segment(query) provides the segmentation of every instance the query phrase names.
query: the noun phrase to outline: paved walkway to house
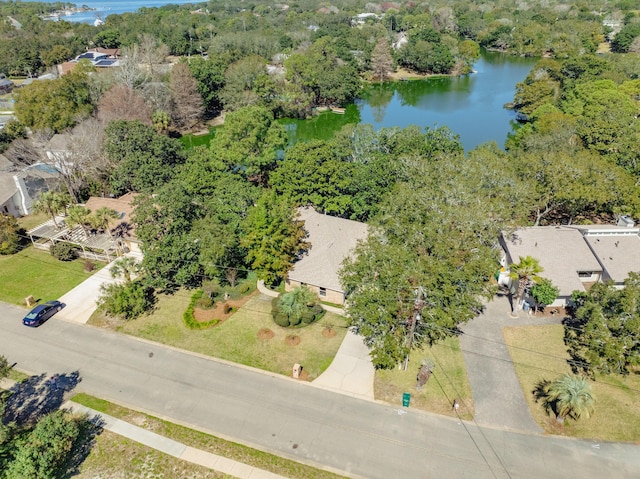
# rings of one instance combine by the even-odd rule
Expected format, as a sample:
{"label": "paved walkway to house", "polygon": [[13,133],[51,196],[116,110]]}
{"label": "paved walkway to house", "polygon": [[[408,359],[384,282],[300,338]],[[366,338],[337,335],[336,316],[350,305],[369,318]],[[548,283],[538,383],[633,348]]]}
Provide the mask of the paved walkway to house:
{"label": "paved walkway to house", "polygon": [[[97,308],[97,300],[100,295],[100,286],[104,284],[115,283],[123,280],[116,279],[111,276],[110,270],[115,262],[111,262],[58,299],[66,306],[53,317],[77,323],[86,323],[90,317]],[[129,252],[124,256],[129,256],[141,261],[142,257],[140,253]]]}
{"label": "paved walkway to house", "polygon": [[559,324],[562,317],[545,317],[529,315],[520,310],[518,318],[510,317],[510,304],[507,297],[498,296],[486,305],[485,312],[460,328],[465,333],[459,337],[465,361],[468,377],[472,388],[475,411],[475,420],[478,424],[530,433],[542,433],[542,429],[532,418],[522,389],[515,372],[504,338],[502,330],[505,326],[517,326],[537,324]]}

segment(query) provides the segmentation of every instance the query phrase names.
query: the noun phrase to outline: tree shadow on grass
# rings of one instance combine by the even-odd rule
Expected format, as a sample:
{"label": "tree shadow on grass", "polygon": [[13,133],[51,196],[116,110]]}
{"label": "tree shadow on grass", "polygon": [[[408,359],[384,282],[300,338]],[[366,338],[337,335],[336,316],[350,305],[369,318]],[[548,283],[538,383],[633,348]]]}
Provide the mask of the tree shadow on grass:
{"label": "tree shadow on grass", "polygon": [[14,385],[10,390],[10,394],[6,401],[4,419],[5,423],[15,422],[18,426],[27,425],[34,425],[40,417],[59,408],[63,404],[65,394],[74,389],[81,380],[78,370],[67,374],[56,374],[50,377],[44,375],[32,376],[25,380]]}
{"label": "tree shadow on grass", "polygon": [[66,472],[62,478],[69,479],[80,474],[80,467],[89,455],[96,442],[96,437],[103,432],[105,423],[100,416],[88,417],[87,415],[80,423],[80,434],[73,447],[72,454],[67,463],[67,467]]}

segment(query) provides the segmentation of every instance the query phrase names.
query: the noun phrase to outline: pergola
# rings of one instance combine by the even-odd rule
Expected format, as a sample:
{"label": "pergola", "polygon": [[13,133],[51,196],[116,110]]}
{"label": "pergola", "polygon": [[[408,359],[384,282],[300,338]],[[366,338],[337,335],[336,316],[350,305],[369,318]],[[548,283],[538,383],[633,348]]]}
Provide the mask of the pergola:
{"label": "pergola", "polygon": [[44,249],[49,249],[51,245],[60,242],[64,242],[72,244],[78,247],[83,252],[79,255],[85,258],[100,260],[109,262],[118,256],[115,240],[107,233],[88,232],[80,226],[76,226],[72,228],[68,227],[63,216],[57,216],[54,224],[53,218],[45,222],[32,229],[27,232],[35,248]]}

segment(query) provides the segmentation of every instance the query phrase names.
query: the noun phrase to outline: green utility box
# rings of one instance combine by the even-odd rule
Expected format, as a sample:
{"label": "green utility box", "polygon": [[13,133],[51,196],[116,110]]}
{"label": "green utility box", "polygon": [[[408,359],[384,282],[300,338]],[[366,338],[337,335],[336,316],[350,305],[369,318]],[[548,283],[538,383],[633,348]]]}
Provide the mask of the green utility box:
{"label": "green utility box", "polygon": [[407,392],[404,392],[402,398],[402,403],[403,407],[409,407],[410,402],[411,394]]}

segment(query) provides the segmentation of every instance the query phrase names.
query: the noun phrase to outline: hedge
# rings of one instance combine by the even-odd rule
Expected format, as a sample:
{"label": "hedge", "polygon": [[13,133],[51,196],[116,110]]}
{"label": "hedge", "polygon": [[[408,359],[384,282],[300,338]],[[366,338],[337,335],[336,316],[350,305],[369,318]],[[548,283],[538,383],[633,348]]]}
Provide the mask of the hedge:
{"label": "hedge", "polygon": [[207,329],[216,325],[221,321],[216,319],[204,322],[200,322],[195,319],[194,315],[194,311],[196,303],[203,295],[203,290],[197,290],[192,296],[189,304],[186,310],[183,315],[183,318],[185,326],[190,329],[195,330]]}

